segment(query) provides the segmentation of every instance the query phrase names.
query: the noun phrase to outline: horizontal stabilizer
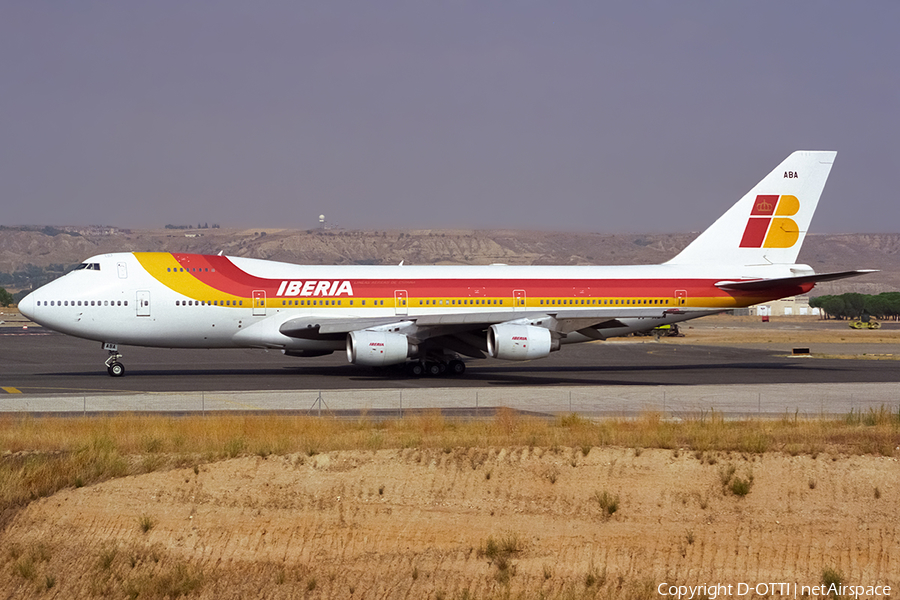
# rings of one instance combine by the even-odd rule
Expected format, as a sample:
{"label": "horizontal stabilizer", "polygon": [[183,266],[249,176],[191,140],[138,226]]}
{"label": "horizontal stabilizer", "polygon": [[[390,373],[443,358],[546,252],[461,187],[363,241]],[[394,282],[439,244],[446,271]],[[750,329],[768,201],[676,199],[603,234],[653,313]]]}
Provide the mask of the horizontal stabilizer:
{"label": "horizontal stabilizer", "polygon": [[801,276],[766,279],[761,279],[738,281],[722,281],[715,283],[716,287],[724,290],[747,291],[758,291],[812,283],[818,283],[838,280],[878,272],[877,270],[854,270]]}

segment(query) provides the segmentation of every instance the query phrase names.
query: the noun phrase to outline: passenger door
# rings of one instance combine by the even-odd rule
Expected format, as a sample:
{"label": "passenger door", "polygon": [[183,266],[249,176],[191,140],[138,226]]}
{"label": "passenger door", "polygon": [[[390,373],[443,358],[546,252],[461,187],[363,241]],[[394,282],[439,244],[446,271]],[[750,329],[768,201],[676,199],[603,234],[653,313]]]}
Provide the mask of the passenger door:
{"label": "passenger door", "polygon": [[395,290],[395,315],[408,315],[408,295],[406,290]]}
{"label": "passenger door", "polygon": [[136,292],[136,300],[137,304],[136,309],[136,315],[139,317],[148,317],[151,315],[150,298],[150,292],[145,290]]}
{"label": "passenger door", "polygon": [[519,289],[514,291],[514,310],[518,311],[525,310],[526,306],[526,290]]}
{"label": "passenger door", "polygon": [[266,294],[265,290],[254,290],[252,293],[253,298],[252,315],[255,316],[266,316]]}

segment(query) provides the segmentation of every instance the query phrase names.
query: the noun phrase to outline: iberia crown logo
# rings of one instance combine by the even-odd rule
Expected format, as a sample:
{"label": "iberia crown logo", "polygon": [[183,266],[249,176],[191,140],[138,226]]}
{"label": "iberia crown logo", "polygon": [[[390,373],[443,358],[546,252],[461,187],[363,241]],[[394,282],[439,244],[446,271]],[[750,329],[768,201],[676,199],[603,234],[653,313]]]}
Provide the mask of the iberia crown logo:
{"label": "iberia crown logo", "polygon": [[741,248],[788,248],[794,245],[799,238],[799,228],[796,222],[789,217],[796,215],[800,206],[798,199],[791,195],[757,195],[740,244]]}

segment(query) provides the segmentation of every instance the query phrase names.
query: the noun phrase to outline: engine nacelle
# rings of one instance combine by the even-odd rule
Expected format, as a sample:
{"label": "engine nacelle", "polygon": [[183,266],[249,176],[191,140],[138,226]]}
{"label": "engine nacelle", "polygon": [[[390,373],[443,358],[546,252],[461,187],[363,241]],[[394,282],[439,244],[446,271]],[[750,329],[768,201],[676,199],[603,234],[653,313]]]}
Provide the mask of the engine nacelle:
{"label": "engine nacelle", "polygon": [[529,325],[511,324],[495,324],[490,327],[487,334],[487,346],[489,354],[495,358],[506,360],[529,360],[547,357],[551,351],[559,349],[559,343],[553,341],[549,329]]}
{"label": "engine nacelle", "polygon": [[361,330],[350,332],[347,337],[346,346],[347,357],[350,363],[367,366],[382,366],[403,363],[412,354],[416,351],[416,346],[410,343],[406,335],[397,333]]}

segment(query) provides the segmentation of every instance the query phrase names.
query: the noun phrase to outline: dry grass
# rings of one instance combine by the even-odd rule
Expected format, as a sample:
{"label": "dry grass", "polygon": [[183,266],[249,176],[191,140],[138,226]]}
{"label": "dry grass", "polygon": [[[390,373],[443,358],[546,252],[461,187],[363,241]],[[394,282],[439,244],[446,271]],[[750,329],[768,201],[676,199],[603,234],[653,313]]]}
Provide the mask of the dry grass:
{"label": "dry grass", "polygon": [[463,422],[445,419],[438,410],[403,419],[376,422],[364,417],[354,421],[294,416],[197,416],[178,418],[159,416],[128,415],[94,418],[50,418],[0,417],[0,512],[49,495],[62,488],[83,486],[107,479],[173,467],[192,466],[246,454],[261,455],[299,453],[310,455],[337,450],[377,450],[387,448],[429,448],[450,451],[454,448],[540,447],[559,452],[561,448],[587,449],[606,446],[685,450],[700,455],[719,451],[755,454],[771,451],[816,456],[820,453],[893,455],[900,442],[900,412],[884,407],[866,412],[853,412],[841,419],[806,419],[790,414],[781,419],[728,421],[715,411],[684,422],[665,422],[658,413],[648,413],[637,419],[588,420],[575,415],[552,419],[529,418],[502,408],[493,419]]}

